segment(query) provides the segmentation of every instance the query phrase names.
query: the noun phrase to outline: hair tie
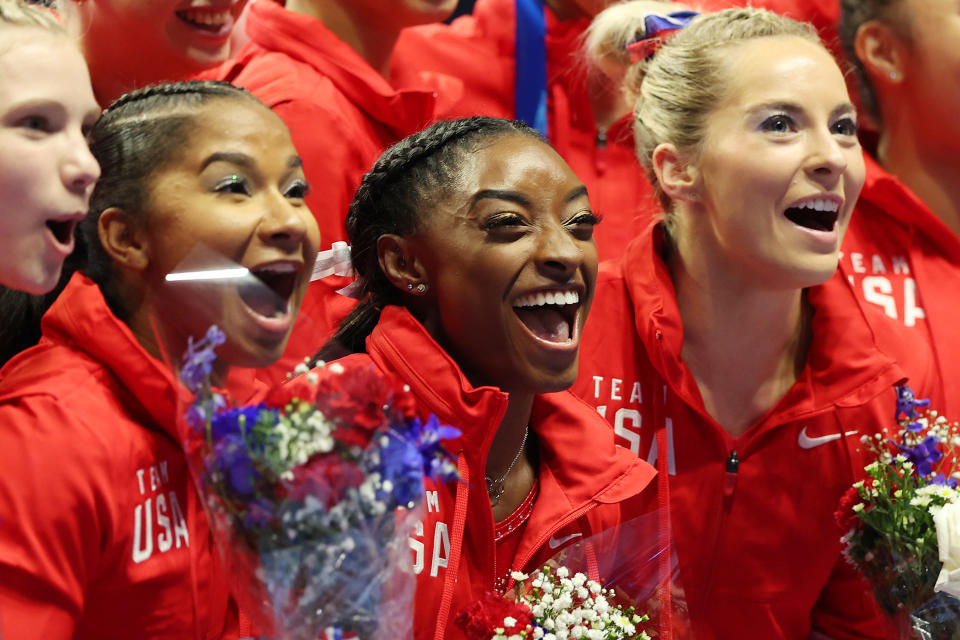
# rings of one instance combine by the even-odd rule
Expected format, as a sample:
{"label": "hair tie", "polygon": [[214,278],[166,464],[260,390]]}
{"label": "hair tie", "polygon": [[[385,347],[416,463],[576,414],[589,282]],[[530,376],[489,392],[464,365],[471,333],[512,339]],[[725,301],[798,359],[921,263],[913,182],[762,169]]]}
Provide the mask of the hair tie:
{"label": "hair tie", "polygon": [[687,26],[693,18],[699,15],[695,10],[672,12],[665,16],[653,14],[644,17],[644,35],[624,46],[629,55],[631,62],[635,63],[650,59],[667,39],[675,35],[677,31]]}

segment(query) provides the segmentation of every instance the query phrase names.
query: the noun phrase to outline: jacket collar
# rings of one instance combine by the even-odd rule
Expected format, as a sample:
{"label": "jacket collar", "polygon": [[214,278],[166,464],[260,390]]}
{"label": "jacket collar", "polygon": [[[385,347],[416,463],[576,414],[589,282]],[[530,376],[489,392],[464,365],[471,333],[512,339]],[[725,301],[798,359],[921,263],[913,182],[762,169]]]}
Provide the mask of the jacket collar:
{"label": "jacket collar", "polygon": [[[807,299],[815,309],[812,324],[813,335],[806,365],[797,382],[761,422],[768,424],[776,424],[823,411],[834,406],[857,406],[906,378],[898,366],[877,348],[873,334],[851,289],[847,286],[817,287],[806,289]],[[676,300],[676,294],[668,268],[662,257],[664,246],[662,226],[655,225],[631,243],[619,264],[607,266],[617,268],[624,279],[629,300],[633,308],[637,331],[658,374],[691,406],[706,414],[696,383],[681,358],[683,327]],[[835,273],[833,278],[842,278],[841,274]]]}
{"label": "jacket collar", "polygon": [[36,349],[51,345],[61,346],[86,356],[99,366],[107,369],[147,412],[154,423],[178,442],[176,411],[177,402],[172,374],[163,363],[146,352],[126,325],[119,320],[109,309],[98,286],[81,273],[76,273],[41,320],[42,338],[40,345],[19,355],[5,367],[4,388],[16,389],[17,394],[40,392],[48,385],[50,375],[62,367],[63,361],[56,358],[38,366],[16,366],[21,358],[34,358]]}
{"label": "jacket collar", "polygon": [[[379,367],[397,373],[410,387],[416,397],[443,422],[456,426],[464,432],[459,442],[450,443],[450,448],[464,452],[473,465],[484,465],[493,436],[507,406],[508,395],[495,387],[473,387],[453,360],[406,309],[389,305],[382,312],[379,323],[367,340],[367,352]],[[530,427],[538,436],[542,468],[549,468],[550,480],[541,479],[541,492],[554,483],[565,496],[568,508],[576,508],[591,500],[599,502],[618,502],[640,491],[654,474],[652,468],[628,451],[616,447],[609,425],[590,407],[566,392],[539,395],[535,398]],[[591,455],[583,456],[583,442],[591,442]]]}
{"label": "jacket collar", "polygon": [[397,90],[348,45],[332,32],[318,19],[289,11],[273,0],[261,0],[250,5],[246,32],[254,43],[271,51],[278,51],[312,67],[329,79],[349,100],[373,119],[388,127],[396,137],[402,137],[425,126],[432,118],[437,92],[428,87]]}

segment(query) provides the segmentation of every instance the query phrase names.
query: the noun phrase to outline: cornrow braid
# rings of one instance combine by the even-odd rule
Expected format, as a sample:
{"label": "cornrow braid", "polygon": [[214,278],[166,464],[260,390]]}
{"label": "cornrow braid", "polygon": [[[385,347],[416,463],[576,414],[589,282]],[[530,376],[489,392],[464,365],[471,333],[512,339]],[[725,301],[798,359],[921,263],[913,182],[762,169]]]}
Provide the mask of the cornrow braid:
{"label": "cornrow braid", "polygon": [[389,304],[404,304],[405,297],[387,278],[380,267],[377,247],[378,239],[387,234],[406,236],[416,232],[423,217],[433,210],[432,205],[448,196],[455,186],[466,158],[482,144],[489,143],[504,135],[525,135],[549,144],[538,132],[521,122],[487,117],[475,117],[439,122],[396,143],[385,152],[364,177],[350,206],[346,221],[347,234],[352,248],[352,263],[363,287],[364,299],[343,322],[331,343],[318,356],[322,358],[336,352],[337,345],[352,352],[365,351],[365,339],[377,324],[382,307]]}

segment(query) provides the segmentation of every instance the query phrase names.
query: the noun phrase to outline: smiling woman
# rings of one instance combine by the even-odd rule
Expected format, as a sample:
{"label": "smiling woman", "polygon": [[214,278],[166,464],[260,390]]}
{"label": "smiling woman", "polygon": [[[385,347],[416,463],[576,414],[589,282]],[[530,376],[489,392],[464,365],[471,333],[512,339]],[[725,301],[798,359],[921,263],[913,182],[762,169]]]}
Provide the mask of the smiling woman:
{"label": "smiling woman", "polygon": [[[194,313],[193,300],[202,293],[204,308],[213,311],[229,339],[219,354],[231,365],[267,366],[280,356],[304,293],[319,241],[317,227],[303,200],[308,188],[288,131],[276,115],[246,92],[223,82],[188,82],[146,88],[126,95],[108,108],[89,134],[93,153],[104,169],[82,229],[91,253],[88,266],[74,276],[43,319],[41,343],[12,359],[0,373],[0,548],[0,607],[5,638],[235,638],[236,620],[202,508],[189,477],[176,415],[174,381],[159,355],[154,326],[161,331],[173,353],[182,353],[188,336],[204,336],[210,317]],[[192,267],[198,251],[250,275],[235,285],[201,289],[166,277]]]}
{"label": "smiling woman", "polygon": [[607,528],[638,512],[642,491],[654,475],[650,465],[613,446],[613,435],[597,415],[564,391],[575,380],[581,331],[593,298],[597,266],[592,230],[596,222],[583,184],[542,137],[525,125],[506,120],[477,118],[439,123],[392,146],[365,177],[346,218],[354,262],[366,297],[344,322],[336,338],[359,358],[400,377],[410,386],[424,415],[432,414],[462,430],[462,437],[448,444],[457,459],[462,482],[428,486],[429,514],[410,541],[418,576],[415,636],[419,640],[461,637],[451,619],[487,591],[508,589],[510,570],[529,571],[566,544]]}
{"label": "smiling woman", "polygon": [[[580,373],[573,389],[611,422],[620,442],[670,475],[668,490],[677,552],[695,634],[707,637],[807,638],[820,633],[830,637],[884,637],[883,623],[862,584],[842,557],[833,512],[847,486],[863,475],[864,463],[850,435],[880,432],[893,417],[900,369],[878,349],[848,286],[840,280],[828,296],[822,284],[836,277],[840,246],[864,179],[864,164],[856,133],[856,115],[839,68],[809,27],[761,9],[735,9],[698,16],[681,30],[629,70],[626,89],[634,98],[636,148],[666,212],[666,219],[634,239],[621,260],[601,266],[594,309],[584,335]],[[643,44],[644,22],[671,12],[670,2],[656,12],[648,2],[619,4],[621,19],[632,12],[636,27],[597,19],[591,37],[612,53]]]}

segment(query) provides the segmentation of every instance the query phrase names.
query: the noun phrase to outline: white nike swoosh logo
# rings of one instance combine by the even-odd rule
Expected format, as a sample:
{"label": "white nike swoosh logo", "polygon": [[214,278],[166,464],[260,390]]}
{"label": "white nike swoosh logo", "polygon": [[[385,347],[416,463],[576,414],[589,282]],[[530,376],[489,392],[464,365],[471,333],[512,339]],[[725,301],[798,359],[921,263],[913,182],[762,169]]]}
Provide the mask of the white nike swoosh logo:
{"label": "white nike swoosh logo", "polygon": [[548,546],[552,549],[556,549],[562,545],[566,542],[576,537],[582,536],[582,533],[574,533],[567,536],[560,538],[556,538],[556,536],[551,537],[548,541]]}
{"label": "white nike swoosh logo", "polygon": [[798,438],[798,445],[803,449],[811,449],[839,439],[844,436],[851,436],[859,433],[856,430],[843,433],[842,435],[839,433],[816,437],[811,437],[807,435],[807,427],[804,427],[801,431]]}

